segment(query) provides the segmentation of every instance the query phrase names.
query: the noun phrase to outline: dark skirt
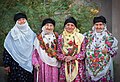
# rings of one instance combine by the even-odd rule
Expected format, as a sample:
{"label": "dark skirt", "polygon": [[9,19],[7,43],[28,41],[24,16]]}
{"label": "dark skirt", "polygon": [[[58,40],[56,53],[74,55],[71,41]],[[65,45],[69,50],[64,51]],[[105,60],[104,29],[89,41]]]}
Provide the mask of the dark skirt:
{"label": "dark skirt", "polygon": [[[19,65],[11,56],[7,51],[6,48],[3,53],[3,61],[4,67],[8,67],[9,65],[10,69],[10,73],[8,73],[8,82],[33,82],[33,73],[31,73],[28,71],[19,66]],[[32,60],[31,59],[31,61],[32,61]]]}

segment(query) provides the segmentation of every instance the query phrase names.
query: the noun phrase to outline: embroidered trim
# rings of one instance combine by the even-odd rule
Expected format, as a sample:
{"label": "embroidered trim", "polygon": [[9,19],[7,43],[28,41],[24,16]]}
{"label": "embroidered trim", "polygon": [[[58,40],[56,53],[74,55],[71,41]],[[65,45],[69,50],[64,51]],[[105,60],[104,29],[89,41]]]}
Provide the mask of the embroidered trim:
{"label": "embroidered trim", "polygon": [[41,48],[46,51],[47,54],[48,52],[48,56],[53,57],[57,58],[56,57],[57,51],[57,45],[58,33],[56,32],[54,32],[56,39],[54,39],[54,42],[51,42],[51,46],[50,48],[48,43],[46,44],[44,43],[43,38],[41,34],[40,33],[37,37],[39,41],[40,45]]}

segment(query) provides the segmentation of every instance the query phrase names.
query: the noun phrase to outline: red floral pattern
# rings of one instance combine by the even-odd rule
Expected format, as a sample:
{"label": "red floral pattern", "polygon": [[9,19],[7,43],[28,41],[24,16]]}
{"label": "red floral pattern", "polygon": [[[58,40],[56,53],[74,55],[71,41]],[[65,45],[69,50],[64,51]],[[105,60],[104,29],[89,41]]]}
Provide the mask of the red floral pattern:
{"label": "red floral pattern", "polygon": [[48,53],[48,56],[52,57],[56,57],[57,51],[57,41],[58,35],[55,31],[54,35],[55,33],[56,39],[55,39],[53,44],[51,41],[52,46],[51,44],[51,47],[49,47],[49,44],[44,45],[46,44],[44,42],[41,34],[37,36],[38,39],[40,43],[40,47],[47,52],[45,53]]}
{"label": "red floral pattern", "polygon": [[[73,82],[86,82],[85,66],[84,60],[85,56],[85,43],[83,40],[83,44],[82,42],[80,50],[81,52],[77,54],[74,55],[76,56],[78,61],[79,61],[78,66],[78,74]],[[57,53],[58,57],[58,58],[61,62],[60,73],[59,78],[59,82],[66,82],[65,75],[65,65],[64,60],[65,54],[62,53],[62,49],[63,43],[64,42],[61,34],[58,39],[58,55]],[[70,45],[75,42],[70,41],[70,43],[69,41]],[[74,66],[74,61],[72,61],[72,62]],[[74,46],[77,47],[77,45]],[[70,48],[69,50],[71,50]]]}
{"label": "red floral pattern", "polygon": [[[102,54],[100,50],[102,50],[98,48],[100,47],[95,47],[95,49],[93,50],[87,51],[86,60],[87,60],[87,64],[89,68],[94,74],[95,77],[99,71],[102,71],[103,69],[108,63],[110,59],[111,54],[112,55],[115,55],[116,53],[113,48],[111,48],[112,45],[114,40],[111,34],[107,31],[106,32],[108,33],[108,37],[104,36],[103,37],[99,44],[97,45],[101,44],[102,41],[105,42],[104,45],[108,50],[110,49],[109,53],[107,54]],[[92,82],[113,82],[113,79],[111,75],[111,66],[106,74],[107,75],[101,78],[97,81],[92,81],[90,77],[89,80]],[[85,41],[86,39],[86,44],[88,45],[88,49],[92,49],[89,47],[93,44],[91,44],[94,40],[94,36],[92,35],[94,35],[92,31],[89,32],[85,34],[86,37]]]}

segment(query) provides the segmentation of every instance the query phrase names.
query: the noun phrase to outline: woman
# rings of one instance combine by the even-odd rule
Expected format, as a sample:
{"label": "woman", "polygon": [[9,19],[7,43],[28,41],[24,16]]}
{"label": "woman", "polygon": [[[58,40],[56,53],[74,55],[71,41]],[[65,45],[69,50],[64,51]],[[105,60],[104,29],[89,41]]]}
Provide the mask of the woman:
{"label": "woman", "polygon": [[59,34],[58,41],[58,58],[61,62],[61,63],[60,71],[59,82],[85,82],[85,69],[84,64],[85,52],[85,48],[84,37],[81,33],[80,35],[78,28],[77,30],[77,24],[76,20],[72,17],[70,17],[66,19],[64,23],[64,27],[65,27],[63,32],[60,36]]}
{"label": "woman", "polygon": [[85,32],[87,46],[86,47],[86,65],[88,76],[90,80],[90,82],[113,82],[113,72],[112,61],[112,57],[116,54],[117,48],[117,43],[118,43],[117,41],[107,29],[106,26],[106,21],[105,17],[101,16],[97,17],[96,16],[93,20],[94,27],[93,25],[92,31],[87,32],[86,34]]}
{"label": "woman", "polygon": [[57,48],[57,42],[58,34],[56,32],[52,32],[54,31],[55,23],[55,21],[54,20],[50,18],[47,18],[43,20],[42,25],[42,32],[39,34],[37,36],[34,43],[34,50],[32,58],[32,61],[35,68],[36,69],[34,75],[34,80],[35,78],[34,82],[36,82],[37,79],[37,82],[58,82],[58,67],[60,67],[60,63],[58,62],[56,58],[57,57],[56,53],[57,54],[56,50]]}
{"label": "woman", "polygon": [[4,43],[4,47],[3,60],[4,65],[5,69],[4,67],[5,70],[8,74],[8,82],[33,82],[33,76],[32,71],[33,69],[31,60],[32,60],[33,43],[34,42],[35,34],[30,28],[27,22],[27,18],[25,14],[21,13],[17,13],[14,17],[14,21],[17,23],[15,25],[8,34],[6,38]]}

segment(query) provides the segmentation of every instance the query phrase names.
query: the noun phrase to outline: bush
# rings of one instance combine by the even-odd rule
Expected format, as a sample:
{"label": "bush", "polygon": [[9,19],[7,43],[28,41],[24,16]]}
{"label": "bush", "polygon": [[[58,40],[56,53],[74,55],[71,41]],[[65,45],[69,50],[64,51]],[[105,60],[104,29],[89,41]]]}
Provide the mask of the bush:
{"label": "bush", "polygon": [[[34,32],[39,33],[41,23],[43,19],[49,17],[53,18],[56,22],[55,32],[56,30],[57,32],[60,33],[63,31],[63,27],[64,21],[67,16],[74,16],[78,23],[78,27],[82,33],[86,32],[87,31],[91,28],[92,24],[91,20],[92,20],[95,15],[97,15],[98,14],[94,12],[95,9],[98,8],[95,4],[88,2],[84,0],[65,0],[33,0],[5,0],[0,3],[0,21],[1,19],[0,26],[0,56],[2,56],[3,48],[3,46],[4,40],[7,34],[14,25],[13,17],[17,12],[21,12],[26,13],[27,17],[28,17],[28,21],[30,25],[30,26]],[[1,58],[0,61],[1,63],[2,57]],[[92,8],[93,11],[91,11]]]}

